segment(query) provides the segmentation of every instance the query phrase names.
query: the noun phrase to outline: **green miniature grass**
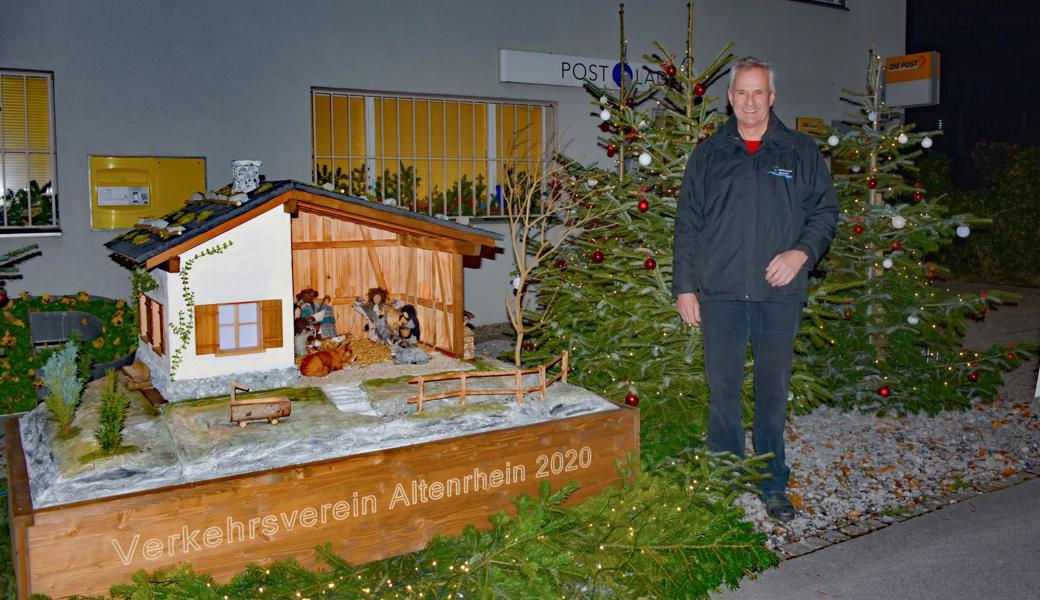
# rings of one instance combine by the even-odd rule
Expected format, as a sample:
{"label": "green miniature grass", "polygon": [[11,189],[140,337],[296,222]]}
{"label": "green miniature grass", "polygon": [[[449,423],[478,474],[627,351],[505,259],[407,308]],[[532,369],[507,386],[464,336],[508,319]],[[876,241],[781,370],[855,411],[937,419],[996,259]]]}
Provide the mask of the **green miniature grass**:
{"label": "green miniature grass", "polygon": [[132,446],[121,446],[107,453],[99,448],[96,450],[83,455],[78,459],[80,464],[85,465],[94,461],[120,455],[135,453],[141,449],[136,446],[130,445]]}
{"label": "green miniature grass", "polygon": [[879,515],[900,518],[907,518],[914,515],[914,510],[904,507],[890,507],[881,511]]}
{"label": "green miniature grass", "polygon": [[452,402],[450,404],[434,407],[436,408],[424,407],[423,413],[414,413],[407,418],[420,419],[436,419],[449,418],[469,414],[492,412],[505,409],[508,407],[500,402],[477,403],[472,403],[460,406],[455,399],[435,401],[426,404]]}

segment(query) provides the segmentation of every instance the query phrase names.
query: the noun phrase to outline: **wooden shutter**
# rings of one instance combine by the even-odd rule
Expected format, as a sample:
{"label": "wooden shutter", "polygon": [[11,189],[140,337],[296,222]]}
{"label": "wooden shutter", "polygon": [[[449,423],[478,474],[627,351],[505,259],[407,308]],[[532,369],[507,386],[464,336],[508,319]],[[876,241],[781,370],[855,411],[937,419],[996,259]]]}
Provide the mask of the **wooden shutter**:
{"label": "wooden shutter", "polygon": [[144,338],[147,343],[154,346],[153,314],[153,309],[154,303],[152,299],[146,297],[145,302],[145,312],[143,313],[145,321],[144,332]]}
{"label": "wooden shutter", "polygon": [[158,340],[157,350],[159,355],[165,355],[166,349],[166,331],[163,305],[160,303],[156,303],[157,311],[157,318]]}
{"label": "wooden shutter", "polygon": [[275,348],[282,347],[283,343],[282,320],[282,303],[280,299],[264,300],[260,301],[261,309],[261,331],[263,338],[263,348]]}
{"label": "wooden shutter", "polygon": [[140,338],[146,342],[150,343],[147,334],[147,329],[150,317],[148,310],[148,298],[143,293],[139,297],[138,315],[139,327],[139,332]]}
{"label": "wooden shutter", "polygon": [[218,350],[219,341],[218,320],[217,313],[218,305],[214,304],[207,305],[196,305],[195,310],[195,323],[196,355],[215,354]]}

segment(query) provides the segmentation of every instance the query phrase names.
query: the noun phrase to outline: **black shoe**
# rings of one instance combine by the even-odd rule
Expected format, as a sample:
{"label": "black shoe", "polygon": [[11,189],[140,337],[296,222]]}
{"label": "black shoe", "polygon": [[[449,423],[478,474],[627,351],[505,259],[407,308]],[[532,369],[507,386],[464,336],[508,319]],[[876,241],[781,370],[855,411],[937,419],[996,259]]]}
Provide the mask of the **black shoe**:
{"label": "black shoe", "polygon": [[774,492],[767,495],[765,499],[766,510],[769,517],[780,522],[788,522],[795,518],[797,513],[792,503],[784,492]]}

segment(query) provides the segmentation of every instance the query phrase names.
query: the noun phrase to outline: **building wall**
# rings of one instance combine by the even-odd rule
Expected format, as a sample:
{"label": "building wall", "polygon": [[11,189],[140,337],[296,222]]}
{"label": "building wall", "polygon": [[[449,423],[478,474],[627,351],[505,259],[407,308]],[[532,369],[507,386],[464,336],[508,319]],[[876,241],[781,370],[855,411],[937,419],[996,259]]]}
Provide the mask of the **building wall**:
{"label": "building wall", "polygon": [[[583,162],[604,158],[596,146],[598,118],[591,114],[590,98],[582,89],[498,82],[498,50],[511,49],[608,58],[618,56],[617,3],[591,0],[507,2],[459,0],[450,3],[409,0],[394,2],[330,0],[294,3],[271,0],[236,2],[137,0],[34,0],[0,0],[0,13],[8,25],[0,39],[0,67],[54,71],[57,170],[62,230],[60,237],[0,240],[0,252],[35,241],[45,254],[24,265],[25,279],[11,283],[11,291],[64,293],[79,290],[111,296],[129,295],[128,273],[109,260],[102,246],[114,233],[89,231],[87,155],[207,156],[208,186],[215,189],[230,180],[230,159],[261,158],[268,178],[309,180],[311,154],[309,93],[312,86],[554,101],[557,106],[557,135],[560,147]],[[779,71],[777,113],[791,124],[796,116],[840,117],[846,108],[838,101],[841,87],[862,88],[868,45],[874,42],[882,55],[903,53],[905,0],[848,0],[849,12],[787,0],[698,0],[695,18],[695,56],[706,63],[732,38],[736,55],[752,54],[775,62]],[[648,0],[626,5],[626,31],[633,60],[651,50],[652,39],[681,54],[685,38],[685,2]],[[502,298],[510,279],[511,261],[507,253],[467,271],[467,304],[479,323],[506,320]],[[479,225],[504,234],[505,226],[492,222]],[[711,94],[724,95],[724,83],[712,87]]]}
{"label": "building wall", "polygon": [[[202,244],[181,256],[181,267],[204,250],[229,241],[233,244],[222,253],[199,258],[189,273],[189,284],[197,305],[278,299],[282,299],[282,346],[255,353],[219,356],[195,354],[195,333],[193,329],[189,346],[182,353],[182,363],[174,375],[177,381],[293,367],[293,308],[290,227],[290,216],[277,206],[263,214]],[[177,322],[178,314],[187,310],[179,274],[170,273],[167,284],[167,321]],[[182,341],[168,328],[169,352],[171,357]]]}

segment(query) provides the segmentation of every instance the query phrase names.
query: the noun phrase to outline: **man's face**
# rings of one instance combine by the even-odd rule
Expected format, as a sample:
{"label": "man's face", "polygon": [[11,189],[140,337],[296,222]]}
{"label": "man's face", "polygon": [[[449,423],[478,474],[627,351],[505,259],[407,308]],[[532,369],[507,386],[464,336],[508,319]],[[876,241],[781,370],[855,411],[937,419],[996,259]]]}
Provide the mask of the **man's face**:
{"label": "man's face", "polygon": [[763,126],[767,122],[769,111],[775,100],[775,91],[770,90],[768,72],[760,67],[737,72],[732,88],[728,90],[728,98],[739,124],[745,128],[756,129]]}

